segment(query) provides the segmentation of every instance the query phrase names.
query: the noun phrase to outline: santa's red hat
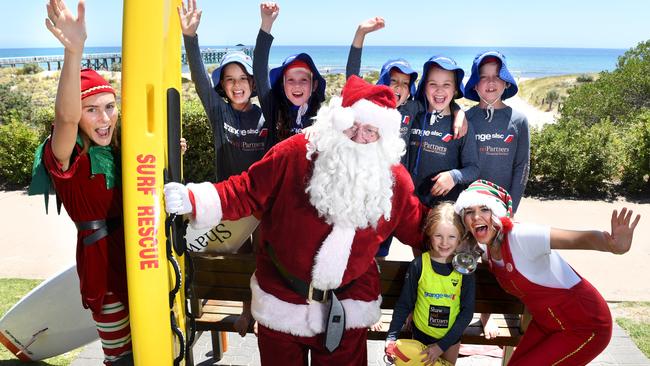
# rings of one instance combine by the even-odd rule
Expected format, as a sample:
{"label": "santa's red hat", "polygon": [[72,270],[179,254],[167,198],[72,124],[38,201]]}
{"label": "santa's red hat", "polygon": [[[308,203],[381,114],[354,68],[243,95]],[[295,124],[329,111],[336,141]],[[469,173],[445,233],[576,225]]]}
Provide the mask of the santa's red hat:
{"label": "santa's red hat", "polygon": [[379,129],[380,137],[399,135],[399,127],[401,119],[401,115],[396,109],[396,98],[393,90],[384,85],[377,85],[371,84],[356,75],[352,75],[347,81],[342,90],[342,96],[341,103],[342,111],[336,114],[333,124],[337,130],[342,131],[353,126],[354,122],[373,125]]}
{"label": "santa's red hat", "polygon": [[107,92],[112,93],[114,96],[116,93],[112,86],[100,75],[95,71],[91,69],[82,69],[80,74],[81,76],[81,99],[83,99],[96,94]]}

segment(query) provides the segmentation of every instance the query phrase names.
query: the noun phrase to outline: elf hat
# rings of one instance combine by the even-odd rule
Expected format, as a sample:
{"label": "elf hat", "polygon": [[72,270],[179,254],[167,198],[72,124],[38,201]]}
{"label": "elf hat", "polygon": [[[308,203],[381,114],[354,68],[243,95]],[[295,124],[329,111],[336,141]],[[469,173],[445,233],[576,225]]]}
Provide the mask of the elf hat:
{"label": "elf hat", "polygon": [[413,99],[416,91],[415,84],[416,79],[417,81],[418,73],[411,68],[410,64],[406,60],[399,58],[400,59],[388,60],[382,67],[380,73],[379,78],[376,84],[390,86],[390,79],[391,77],[390,72],[394,69],[402,73],[410,76],[409,90],[410,92],[409,99]]}
{"label": "elf hat", "polygon": [[501,187],[487,180],[476,180],[467,187],[459,196],[454,207],[456,213],[460,215],[465,208],[473,206],[485,206],[491,209],[492,213],[498,218],[508,217],[512,217],[512,199],[509,193]]}
{"label": "elf hat", "polygon": [[362,124],[369,124],[379,129],[380,138],[387,137],[399,136],[399,128],[401,119],[401,115],[396,109],[396,99],[393,90],[384,85],[372,85],[356,75],[352,75],[348,79],[342,90],[341,106],[336,112],[332,121],[335,129],[341,132],[353,126],[354,122],[358,122]]}
{"label": "elf hat", "polygon": [[465,88],[463,86],[464,71],[453,59],[445,56],[432,56],[423,66],[423,72],[415,96],[415,98],[426,102],[426,97],[425,93],[426,85],[426,79],[427,79],[429,70],[435,65],[445,70],[451,71],[455,72],[456,86],[457,93],[454,95],[454,99],[461,98],[463,97]]}
{"label": "elf hat", "polygon": [[509,71],[506,62],[506,56],[497,51],[487,51],[476,56],[472,65],[471,75],[465,87],[465,98],[475,101],[480,101],[480,98],[475,89],[480,80],[480,67],[487,61],[496,61],[500,63],[499,76],[500,79],[509,84],[504,91],[501,97],[501,101],[513,96],[518,93],[518,88],[515,79]]}
{"label": "elf hat", "polygon": [[[247,74],[252,77],[253,73],[252,62],[252,58],[248,55],[241,51],[233,51],[226,54],[222,60],[219,67],[215,69],[212,73],[211,77],[213,86],[219,95],[224,96],[226,95],[221,86],[221,75],[224,68],[229,64],[233,63],[237,63],[242,66]],[[257,96],[255,90],[252,90],[251,97]]]}
{"label": "elf hat", "polygon": [[312,96],[314,96],[322,103],[325,99],[326,82],[319,72],[310,56],[304,52],[299,54],[295,54],[288,57],[284,60],[281,66],[270,70],[269,74],[269,78],[272,90],[279,95],[284,95],[284,91],[281,87],[281,83],[283,79],[283,76],[287,69],[294,61],[298,60],[306,63],[313,76],[313,80],[317,80],[318,84],[316,88],[312,93]]}
{"label": "elf hat", "polygon": [[88,97],[96,94],[108,92],[114,95],[116,94],[112,86],[99,74],[95,70],[91,69],[82,69],[80,73],[81,85],[81,98],[82,100]]}

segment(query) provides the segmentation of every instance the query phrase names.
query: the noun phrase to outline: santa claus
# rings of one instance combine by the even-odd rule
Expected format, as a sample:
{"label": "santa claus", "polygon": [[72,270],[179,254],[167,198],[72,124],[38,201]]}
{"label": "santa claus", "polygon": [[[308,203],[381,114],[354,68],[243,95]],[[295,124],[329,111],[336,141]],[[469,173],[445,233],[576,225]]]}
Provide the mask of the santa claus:
{"label": "santa claus", "polygon": [[392,233],[402,242],[418,248],[423,241],[421,226],[426,209],[413,194],[414,187],[407,171],[399,163],[406,146],[399,136],[400,113],[395,109],[395,95],[389,87],[370,84],[353,75],[342,89],[342,98],[335,97],[319,111],[310,136],[296,135],[275,146],[246,172],[217,184],[207,183],[182,185],[174,182],[165,185],[166,210],[171,213],[190,214],[193,227],[212,227],[223,219],[235,220],[260,211],[263,246],[257,256],[257,269],[251,280],[253,314],[258,323],[258,344],[263,365],[306,365],[309,351],[313,365],[367,365],[366,338],[367,328],[379,320],[381,299],[379,273],[374,257],[379,245]]}

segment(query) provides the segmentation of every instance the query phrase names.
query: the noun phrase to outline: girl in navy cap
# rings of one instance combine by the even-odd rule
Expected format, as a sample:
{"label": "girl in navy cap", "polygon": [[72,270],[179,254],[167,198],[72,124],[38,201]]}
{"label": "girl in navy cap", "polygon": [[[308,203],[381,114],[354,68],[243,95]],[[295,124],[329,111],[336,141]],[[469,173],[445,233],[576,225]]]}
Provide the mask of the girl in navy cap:
{"label": "girl in navy cap", "polygon": [[270,122],[273,144],[285,139],[290,136],[301,132],[305,128],[312,124],[311,118],[315,116],[325,98],[325,80],[320,74],[310,56],[304,53],[289,56],[283,62],[281,66],[268,71],[268,59],[273,37],[270,33],[272,26],[280,11],[279,5],[273,2],[262,2],[260,6],[262,20],[255,47],[254,54],[253,68],[260,104],[266,120]]}
{"label": "girl in navy cap", "polygon": [[[530,152],[529,129],[526,116],[506,105],[503,101],[515,95],[518,90],[516,82],[508,69],[505,56],[497,51],[488,51],[477,55],[473,61],[472,72],[465,89],[465,97],[480,103],[467,111],[467,117],[474,131],[478,148],[479,166],[479,178],[493,182],[511,193],[513,203],[513,214],[516,213],[528,180]],[[490,320],[489,314],[481,314],[481,321],[484,327],[484,335],[489,339],[499,335],[498,327]]]}
{"label": "girl in navy cap", "polygon": [[423,77],[419,83],[415,98],[424,106],[424,110],[417,115],[415,120],[411,125],[410,141],[407,147],[409,156],[408,167],[414,182],[416,192],[422,203],[430,207],[444,200],[454,201],[465,187],[478,177],[478,156],[472,126],[468,125],[468,134],[460,139],[454,139],[450,106],[453,100],[463,96],[463,71],[452,58],[441,56],[433,56],[423,65]]}
{"label": "girl in navy cap", "polygon": [[[255,162],[261,159],[270,145],[268,127],[260,107],[252,103],[251,99],[255,94],[255,87],[251,57],[240,51],[232,51],[225,55],[220,64],[212,73],[212,86],[206,74],[199,48],[197,30],[200,22],[202,11],[196,8],[196,0],[189,0],[178,9],[187,57],[193,82],[206,112],[212,129],[215,151],[215,167],[217,183],[246,170]],[[242,337],[245,336],[253,319],[250,308],[250,302],[244,302],[242,313],[233,326]],[[238,249],[237,253],[249,253],[253,250],[250,239]],[[258,235],[256,231],[252,237],[256,240]]]}

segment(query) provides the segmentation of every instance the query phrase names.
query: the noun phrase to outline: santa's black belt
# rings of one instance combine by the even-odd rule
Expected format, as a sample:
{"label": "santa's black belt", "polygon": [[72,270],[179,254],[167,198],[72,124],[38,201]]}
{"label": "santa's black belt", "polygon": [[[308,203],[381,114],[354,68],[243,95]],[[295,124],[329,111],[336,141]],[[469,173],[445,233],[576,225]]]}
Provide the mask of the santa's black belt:
{"label": "santa's black belt", "polygon": [[314,288],[312,282],[308,283],[290,273],[279,261],[274,251],[270,245],[266,243],[266,250],[272,262],[285,281],[293,291],[302,297],[310,301],[325,303],[329,299],[332,292],[337,294],[342,292],[349,288],[354,283],[354,279],[345,285],[336,289],[328,290],[323,290]]}
{"label": "santa's black belt", "polygon": [[82,241],[84,245],[91,245],[105,237],[109,234],[109,230],[112,230],[116,225],[116,219],[102,219],[98,220],[84,221],[75,222],[78,231],[87,230],[96,230],[89,235],[85,236]]}

